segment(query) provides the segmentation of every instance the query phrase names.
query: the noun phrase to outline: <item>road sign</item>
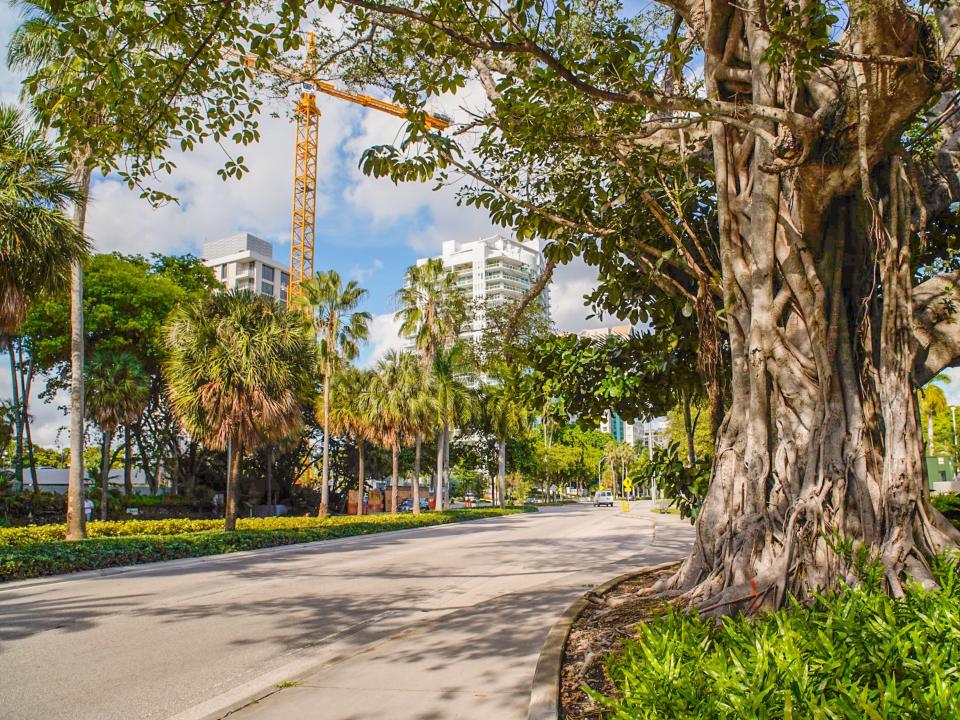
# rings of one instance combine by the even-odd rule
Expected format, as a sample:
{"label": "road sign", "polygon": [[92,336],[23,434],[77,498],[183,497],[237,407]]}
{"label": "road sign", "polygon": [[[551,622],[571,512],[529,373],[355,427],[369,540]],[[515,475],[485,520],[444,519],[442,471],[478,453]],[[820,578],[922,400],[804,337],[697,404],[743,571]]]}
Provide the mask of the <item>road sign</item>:
{"label": "road sign", "polygon": [[627,478],[623,480],[623,488],[624,492],[629,493],[633,490],[633,484],[631,478]]}

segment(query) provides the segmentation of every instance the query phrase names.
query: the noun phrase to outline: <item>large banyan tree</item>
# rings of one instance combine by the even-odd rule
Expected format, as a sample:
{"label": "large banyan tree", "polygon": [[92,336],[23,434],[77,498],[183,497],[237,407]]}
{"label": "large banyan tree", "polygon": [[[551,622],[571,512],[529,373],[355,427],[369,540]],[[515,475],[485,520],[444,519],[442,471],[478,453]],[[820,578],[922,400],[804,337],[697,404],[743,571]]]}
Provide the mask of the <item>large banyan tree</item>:
{"label": "large banyan tree", "polygon": [[[853,579],[846,541],[860,545],[884,566],[889,592],[899,596],[905,582],[934,583],[929,567],[936,554],[957,546],[960,536],[928,502],[914,389],[960,359],[960,308],[951,253],[956,227],[957,70],[960,42],[952,1],[935,5],[889,0],[846,2],[795,0],[663,0],[628,8],[610,0],[328,0],[320,5],[304,0],[204,3],[156,1],[119,4],[76,3],[94,15],[65,17],[63,38],[109,86],[112,63],[150,63],[149,71],[124,74],[123,93],[176,107],[182,86],[211,90],[179,114],[188,121],[170,136],[203,137],[196,124],[210,103],[220,113],[248,100],[236,92],[287,50],[298,51],[298,32],[311,16],[319,32],[317,65],[326,76],[383,89],[411,109],[406,135],[393,146],[373,147],[363,159],[366,171],[400,180],[460,180],[463,199],[519,233],[547,237],[551,268],[577,254],[605,269],[607,284],[600,304],[615,311],[626,296],[671,304],[696,321],[700,364],[716,419],[717,441],[710,491],[696,525],[696,545],[669,586],[703,609],[721,612],[780,604]],[[96,32],[129,33],[129,57],[110,54],[97,69]],[[442,134],[425,130],[422,109],[458,106],[457,125]],[[621,308],[629,318],[645,320],[643,303]]]}
{"label": "large banyan tree", "polygon": [[368,38],[362,59],[350,67],[361,78],[393,83],[403,101],[475,82],[487,97],[474,105],[473,122],[449,139],[428,138],[414,129],[400,146],[373,148],[365,158],[368,171],[404,179],[460,172],[472,180],[463,197],[519,230],[552,238],[551,258],[562,261],[575,251],[600,264],[612,253],[629,258],[619,269],[651,285],[651,297],[679,302],[698,320],[701,368],[711,388],[718,432],[710,490],[696,524],[696,546],[669,585],[707,612],[781,605],[789,593],[801,598],[854,579],[848,543],[861,547],[883,566],[889,591],[899,596],[905,582],[934,583],[929,564],[960,537],[927,499],[915,389],[955,361],[960,350],[953,274],[931,276],[931,268],[947,266],[956,175],[952,159],[957,110],[955,52],[960,53],[951,9],[883,0],[844,4],[783,0],[671,0],[633,15],[614,3],[442,0],[399,3],[343,0],[353,37]]}

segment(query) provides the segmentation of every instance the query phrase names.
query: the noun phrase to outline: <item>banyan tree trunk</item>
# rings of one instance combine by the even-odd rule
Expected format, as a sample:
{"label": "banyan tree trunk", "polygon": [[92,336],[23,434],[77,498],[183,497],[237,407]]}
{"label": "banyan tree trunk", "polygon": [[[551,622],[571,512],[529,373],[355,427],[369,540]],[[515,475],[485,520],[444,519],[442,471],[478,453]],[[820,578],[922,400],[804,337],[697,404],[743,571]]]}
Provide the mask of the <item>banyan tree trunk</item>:
{"label": "banyan tree trunk", "polygon": [[[858,91],[877,99],[893,93],[909,107],[923,79],[898,77],[896,72],[851,68],[841,88],[844,111],[854,113],[853,121],[837,123],[854,134],[845,136],[849,165],[836,167],[828,156],[812,161],[801,156],[785,170],[783,143],[802,143],[781,125],[753,118],[754,133],[719,121],[711,124],[717,191],[724,304],[730,350],[731,404],[717,435],[711,484],[697,522],[695,548],[677,574],[662,587],[682,593],[703,611],[721,613],[781,606],[789,593],[802,599],[856,577],[849,547],[862,546],[884,567],[889,592],[901,596],[906,578],[933,585],[930,563],[935,554],[957,545],[960,535],[930,504],[925,494],[921,435],[911,373],[915,359],[911,250],[917,236],[915,203],[909,173],[897,156],[872,147],[876,137],[899,138],[898,104],[891,104],[873,117],[866,112]],[[723,20],[710,20],[724,29],[705,48],[708,91],[720,100],[747,93],[757,105],[803,109],[792,81],[764,64],[765,40],[757,25],[731,7]],[[739,87],[717,79],[732,76],[729,67],[739,66]]]}

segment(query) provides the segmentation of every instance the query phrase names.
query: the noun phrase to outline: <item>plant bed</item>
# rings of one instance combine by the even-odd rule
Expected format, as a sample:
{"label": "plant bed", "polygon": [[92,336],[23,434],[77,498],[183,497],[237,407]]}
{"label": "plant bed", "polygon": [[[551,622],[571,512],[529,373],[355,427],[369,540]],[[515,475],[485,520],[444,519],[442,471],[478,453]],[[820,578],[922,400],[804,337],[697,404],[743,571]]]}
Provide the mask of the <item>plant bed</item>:
{"label": "plant bed", "polygon": [[[420,514],[345,516],[325,518],[264,518],[239,520],[237,532],[226,532],[221,529],[223,521],[137,521],[90,523],[88,527],[94,538],[75,542],[65,542],[55,526],[36,526],[32,533],[27,533],[28,528],[0,528],[0,581],[19,580],[73,572],[219,554],[446,524],[532,511],[524,509],[505,509],[455,510]],[[51,539],[44,542],[42,533],[49,533]],[[216,522],[216,529],[208,526],[212,522]]]}
{"label": "plant bed", "polygon": [[960,718],[960,574],[955,563],[940,559],[933,571],[942,588],[934,593],[910,586],[903,600],[894,600],[882,591],[882,573],[874,568],[863,570],[859,585],[818,599],[809,605],[792,604],[778,613],[759,613],[753,617],[702,618],[661,599],[640,596],[639,591],[651,586],[657,577],[652,574],[631,579],[591,602],[570,630],[561,675],[561,716],[567,720],[655,718],[688,718],[694,720],[751,720],[763,718]]}
{"label": "plant bed", "polygon": [[600,597],[594,593],[587,596],[589,602],[574,622],[567,637],[561,669],[560,692],[561,712],[560,717],[571,720],[591,720],[605,717],[605,709],[589,694],[587,689],[606,696],[617,692],[605,668],[607,657],[621,650],[624,641],[634,635],[637,623],[650,621],[666,612],[669,603],[661,598],[641,597],[638,593],[650,587],[659,579],[674,572],[679,562],[666,567],[662,566],[634,576],[610,589]]}

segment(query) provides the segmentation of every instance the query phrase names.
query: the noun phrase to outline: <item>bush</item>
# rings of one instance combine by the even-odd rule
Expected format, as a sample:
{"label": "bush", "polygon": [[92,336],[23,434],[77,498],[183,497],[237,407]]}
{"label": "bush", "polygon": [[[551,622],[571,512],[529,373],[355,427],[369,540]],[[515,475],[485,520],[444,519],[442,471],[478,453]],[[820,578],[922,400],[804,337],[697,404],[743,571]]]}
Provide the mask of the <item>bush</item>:
{"label": "bush", "polygon": [[942,561],[935,570],[942,589],[934,594],[912,587],[903,601],[892,600],[881,588],[879,572],[862,587],[822,598],[810,607],[793,604],[787,610],[752,619],[728,618],[719,623],[674,609],[663,618],[638,627],[638,637],[606,663],[620,698],[596,698],[611,710],[610,718],[758,719],[763,718],[960,718],[960,575],[955,564]]}
{"label": "bush", "polygon": [[949,516],[956,516],[960,515],[960,495],[950,493],[945,494],[931,495],[931,501],[932,505],[941,512]]}
{"label": "bush", "polygon": [[420,514],[348,516],[325,518],[250,518],[238,520],[238,530],[231,533],[222,530],[223,520],[183,520],[92,522],[87,526],[92,539],[75,542],[64,542],[65,526],[39,526],[0,529],[0,580],[4,581],[173,559],[208,555],[436,525],[531,511],[531,508],[501,510],[497,509],[456,510]]}

